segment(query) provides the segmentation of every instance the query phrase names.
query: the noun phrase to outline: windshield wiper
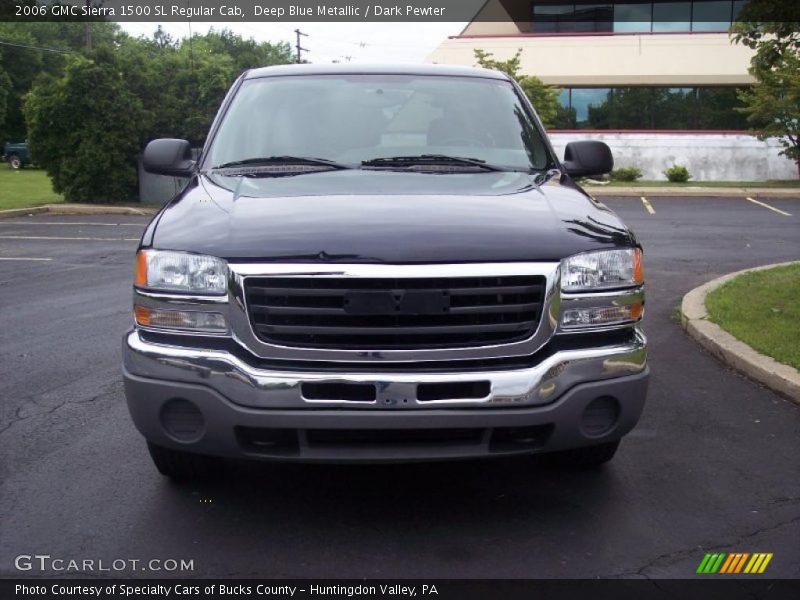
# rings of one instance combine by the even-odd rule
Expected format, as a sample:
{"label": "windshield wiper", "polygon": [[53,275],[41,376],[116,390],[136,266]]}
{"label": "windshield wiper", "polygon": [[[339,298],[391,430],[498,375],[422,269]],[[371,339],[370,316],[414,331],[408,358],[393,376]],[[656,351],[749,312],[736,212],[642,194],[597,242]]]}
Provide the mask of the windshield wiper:
{"label": "windshield wiper", "polygon": [[489,164],[483,160],[475,158],[452,156],[437,154],[422,154],[424,155],[408,156],[382,157],[362,161],[362,167],[371,167],[404,168],[419,166],[459,166],[474,167],[489,171],[507,171],[508,169],[502,167]]}
{"label": "windshield wiper", "polygon": [[281,156],[259,157],[249,158],[225,163],[212,167],[213,170],[253,166],[253,167],[268,166],[274,165],[283,166],[292,165],[328,167],[332,169],[347,169],[352,168],[347,165],[323,158],[312,157],[292,156],[285,155]]}

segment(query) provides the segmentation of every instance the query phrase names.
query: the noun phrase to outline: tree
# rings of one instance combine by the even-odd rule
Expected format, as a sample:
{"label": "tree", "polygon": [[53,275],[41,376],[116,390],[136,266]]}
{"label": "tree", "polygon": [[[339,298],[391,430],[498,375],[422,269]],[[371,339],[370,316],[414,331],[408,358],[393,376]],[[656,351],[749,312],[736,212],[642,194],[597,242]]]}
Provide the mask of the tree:
{"label": "tree", "polygon": [[142,134],[147,128],[146,114],[140,101],[127,88],[116,57],[109,51],[98,51],[87,57],[79,55],[69,56],[63,77],[39,81],[25,98],[24,111],[28,126],[29,149],[34,160],[46,170],[56,191],[64,194],[66,200],[74,202],[101,202],[129,200],[136,190],[137,178],[137,156],[143,143]]}
{"label": "tree", "polygon": [[[93,48],[97,51],[110,50],[116,53],[128,90],[141,100],[146,109],[149,128],[144,137],[179,137],[188,139],[196,145],[201,144],[219,105],[231,84],[242,71],[251,68],[292,62],[291,48],[285,43],[258,42],[252,39],[245,39],[227,29],[194,35],[191,39],[176,40],[159,26],[150,38],[129,36],[115,23],[98,21],[92,23]],[[0,73],[5,72],[11,81],[11,88],[7,95],[5,117],[0,112],[0,135],[14,141],[22,141],[27,135],[22,109],[22,99],[38,80],[63,76],[69,54],[84,53],[84,23],[67,21],[45,22],[7,23],[0,21],[0,39],[21,45],[0,47]],[[0,95],[7,84],[0,74]]]}
{"label": "tree", "polygon": [[0,144],[6,138],[3,126],[7,109],[9,96],[12,88],[12,84],[10,79],[0,65]]}
{"label": "tree", "polygon": [[751,0],[744,8],[732,28],[733,40],[755,50],[749,71],[756,81],[752,88],[741,91],[738,98],[745,105],[737,110],[747,115],[747,119],[759,139],[777,137],[784,149],[781,153],[796,162],[800,177],[800,4],[794,0]]}
{"label": "tree", "polygon": [[[33,159],[47,170],[56,191],[63,192],[68,201],[125,201],[135,192],[137,156],[148,140],[160,137],[186,138],[196,146],[202,144],[217,110],[231,84],[243,70],[254,67],[292,62],[290,47],[284,43],[274,44],[245,39],[225,29],[177,41],[159,27],[150,38],[129,36],[114,23],[93,22],[93,51],[84,51],[83,24],[66,22],[0,23],[0,39],[13,41],[30,48],[0,49],[0,129],[15,140],[28,138]],[[10,79],[5,123],[3,119],[3,94]]]}
{"label": "tree", "polygon": [[177,45],[175,40],[173,36],[163,30],[162,24],[159,24],[156,31],[153,34],[153,43],[158,47],[162,49],[170,47],[174,47]]}
{"label": "tree", "polygon": [[[15,45],[0,45],[0,72],[5,71],[10,81],[5,114],[0,114],[0,140],[21,141],[26,138],[26,127],[22,110],[22,98],[31,88],[35,80],[52,76],[60,76],[63,72],[69,52],[81,52],[84,48],[84,24],[77,22],[20,22],[10,18],[7,23],[0,20],[0,39]],[[93,42],[96,48],[113,47],[120,30],[116,23],[96,22],[92,24]]]}
{"label": "tree", "polygon": [[745,107],[736,109],[747,115],[747,121],[755,125],[754,130],[760,140],[777,137],[784,149],[780,153],[797,163],[800,178],[800,55],[788,49],[783,56],[775,60],[774,66],[769,69],[750,69],[758,81],[752,88],[741,91],[739,97]]}
{"label": "tree", "polygon": [[182,66],[166,70],[167,73],[181,73],[182,77],[171,77],[171,86],[165,90],[169,93],[185,99],[186,106],[181,125],[184,135],[180,135],[197,146],[202,143],[210,127],[217,110],[234,80],[247,69],[293,62],[290,46],[285,43],[272,44],[268,42],[256,42],[253,38],[245,39],[227,29],[216,31],[212,29],[204,35],[196,34],[193,38],[182,40],[175,58]]}
{"label": "tree", "polygon": [[743,7],[731,29],[733,40],[755,50],[756,54],[751,62],[751,67],[757,69],[770,69],[783,59],[787,51],[800,52],[800,4],[795,0],[751,0]]}
{"label": "tree", "polygon": [[231,84],[242,71],[255,67],[292,62],[290,47],[286,43],[274,44],[242,38],[228,30],[210,31],[205,34],[196,34],[190,39],[176,41],[158,28],[151,39],[120,35],[117,52],[127,83],[132,92],[143,101],[149,114],[150,129],[147,138],[172,137],[187,139],[195,146],[201,145],[219,106]]}
{"label": "tree", "polygon": [[12,28],[10,23],[0,23],[0,39],[20,46],[3,45],[0,49],[0,72],[4,73],[1,77],[4,81],[0,86],[6,88],[6,96],[3,109],[0,113],[0,141],[7,141],[18,142],[25,139],[25,125],[21,110],[21,98],[30,88],[35,77],[44,71],[42,52],[29,50],[21,46],[36,45],[36,40],[25,28]]}
{"label": "tree", "polygon": [[163,44],[163,39],[148,40],[141,38],[123,37],[116,53],[126,86],[134,96],[140,99],[145,108],[148,126],[144,138],[173,137],[186,139],[196,146],[201,145],[217,110],[227,90],[238,74],[231,57],[226,54],[216,54],[195,46],[191,50],[188,43]]}
{"label": "tree", "polygon": [[[257,42],[252,38],[246,39],[228,29],[216,30],[212,29],[204,35],[196,34],[193,39],[195,53],[210,53],[226,55],[232,59],[235,73],[234,77],[239,75],[242,71],[253,68],[281,64],[287,64],[293,62],[291,47],[285,42],[274,44],[267,42]],[[188,40],[183,43],[188,46]]]}
{"label": "tree", "polygon": [[545,85],[539,78],[529,75],[520,74],[520,68],[522,49],[519,49],[513,57],[505,61],[501,61],[494,58],[492,53],[488,53],[481,49],[474,49],[474,55],[477,62],[481,67],[504,72],[517,81],[535,108],[545,127],[552,127],[555,123],[557,118],[559,105],[558,101],[559,89],[554,87]]}

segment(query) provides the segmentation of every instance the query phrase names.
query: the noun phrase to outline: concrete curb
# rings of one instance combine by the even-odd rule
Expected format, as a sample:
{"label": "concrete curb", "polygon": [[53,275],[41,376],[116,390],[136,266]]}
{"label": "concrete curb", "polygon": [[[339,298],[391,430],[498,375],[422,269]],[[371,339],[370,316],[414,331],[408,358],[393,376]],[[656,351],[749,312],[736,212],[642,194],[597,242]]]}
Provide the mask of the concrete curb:
{"label": "concrete curb", "polygon": [[798,263],[793,261],[748,269],[728,274],[713,280],[692,290],[684,296],[681,305],[681,323],[686,332],[709,352],[733,368],[795,402],[800,404],[800,372],[792,367],[780,363],[758,352],[709,320],[705,304],[706,296],[721,285],[745,273],[770,269]]}
{"label": "concrete curb", "polygon": [[757,199],[761,197],[784,198],[795,200],[800,200],[800,188],[714,188],[692,187],[681,188],[637,187],[619,187],[586,185],[582,188],[592,195],[598,197],[607,197],[611,196],[624,197],[634,197],[638,198],[642,196],[651,197],[712,197],[741,198],[752,197]]}
{"label": "concrete curb", "polygon": [[42,206],[37,207],[14,209],[0,210],[0,219],[6,218],[21,217],[33,214],[39,214],[48,212],[47,208]]}
{"label": "concrete curb", "polygon": [[67,204],[49,204],[37,207],[2,210],[0,212],[0,219],[17,217],[44,213],[62,215],[74,215],[78,214],[87,215],[101,215],[105,214],[116,215],[153,216],[159,209],[146,207],[140,208],[121,206],[101,205]]}

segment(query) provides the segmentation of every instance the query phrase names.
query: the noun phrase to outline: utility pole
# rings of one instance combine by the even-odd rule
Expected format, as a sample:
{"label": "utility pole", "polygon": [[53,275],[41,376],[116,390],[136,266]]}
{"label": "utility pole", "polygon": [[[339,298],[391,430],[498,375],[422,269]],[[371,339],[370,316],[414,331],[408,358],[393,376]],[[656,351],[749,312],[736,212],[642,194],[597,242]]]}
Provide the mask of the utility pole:
{"label": "utility pole", "polygon": [[308,34],[302,32],[298,29],[295,29],[296,37],[296,63],[301,63],[301,52],[308,52],[308,50],[302,47],[300,43],[301,36],[308,37]]}
{"label": "utility pole", "polygon": [[[92,24],[90,16],[85,22],[84,26],[85,42],[85,48],[87,53],[91,51],[92,47]],[[85,4],[86,6],[87,12],[88,14],[91,7],[91,0],[86,0]]]}

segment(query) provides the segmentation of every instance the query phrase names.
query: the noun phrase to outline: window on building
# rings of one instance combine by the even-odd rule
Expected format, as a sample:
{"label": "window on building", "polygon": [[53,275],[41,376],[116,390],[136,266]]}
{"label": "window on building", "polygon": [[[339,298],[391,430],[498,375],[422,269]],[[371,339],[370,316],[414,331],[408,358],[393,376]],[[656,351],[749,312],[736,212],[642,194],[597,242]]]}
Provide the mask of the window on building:
{"label": "window on building", "polygon": [[610,1],[604,4],[596,4],[586,5],[576,4],[574,12],[574,30],[578,32],[609,32],[613,30],[614,7]]}
{"label": "window on building", "polygon": [[629,33],[638,32],[650,32],[652,27],[652,2],[646,3],[615,3],[614,8],[614,18],[613,31]]}
{"label": "window on building", "polygon": [[574,21],[574,4],[535,4],[533,11],[534,22],[538,24],[537,31],[542,32],[565,32],[574,31],[573,25]]}
{"label": "window on building", "polygon": [[701,125],[696,128],[705,129],[721,129],[742,130],[747,129],[748,125],[745,115],[731,109],[742,104],[738,100],[738,89],[729,87],[707,87],[705,88],[698,88],[697,93],[698,119]]}
{"label": "window on building", "polygon": [[732,15],[732,2],[724,0],[712,1],[703,2],[695,2],[692,15],[692,31],[717,31],[726,30],[730,27]]}
{"label": "window on building", "polygon": [[[696,88],[653,88],[652,108],[654,116],[652,123],[654,129],[672,130],[691,129],[712,129],[707,123],[703,123],[698,120],[697,109]],[[730,106],[732,115],[734,109]]]}
{"label": "window on building", "polygon": [[692,13],[692,2],[661,2],[653,4],[652,32],[685,32],[690,30],[691,17]]}
{"label": "window on building", "polygon": [[564,88],[559,95],[559,108],[555,125],[556,129],[687,130],[743,130],[747,128],[746,118],[735,109],[739,104],[736,87],[679,87],[636,86],[611,88]]}
{"label": "window on building", "polygon": [[744,7],[750,0],[733,0],[732,13],[732,21],[736,21],[741,11]]}
{"label": "window on building", "polygon": [[571,107],[575,113],[575,122],[577,127],[596,128],[606,128],[608,120],[608,109],[611,90],[607,88],[573,88],[571,95]]}
{"label": "window on building", "polygon": [[563,0],[533,0],[532,19],[532,31],[536,33],[570,33],[595,32],[640,33],[727,31],[747,0],[574,0],[570,3]]}

